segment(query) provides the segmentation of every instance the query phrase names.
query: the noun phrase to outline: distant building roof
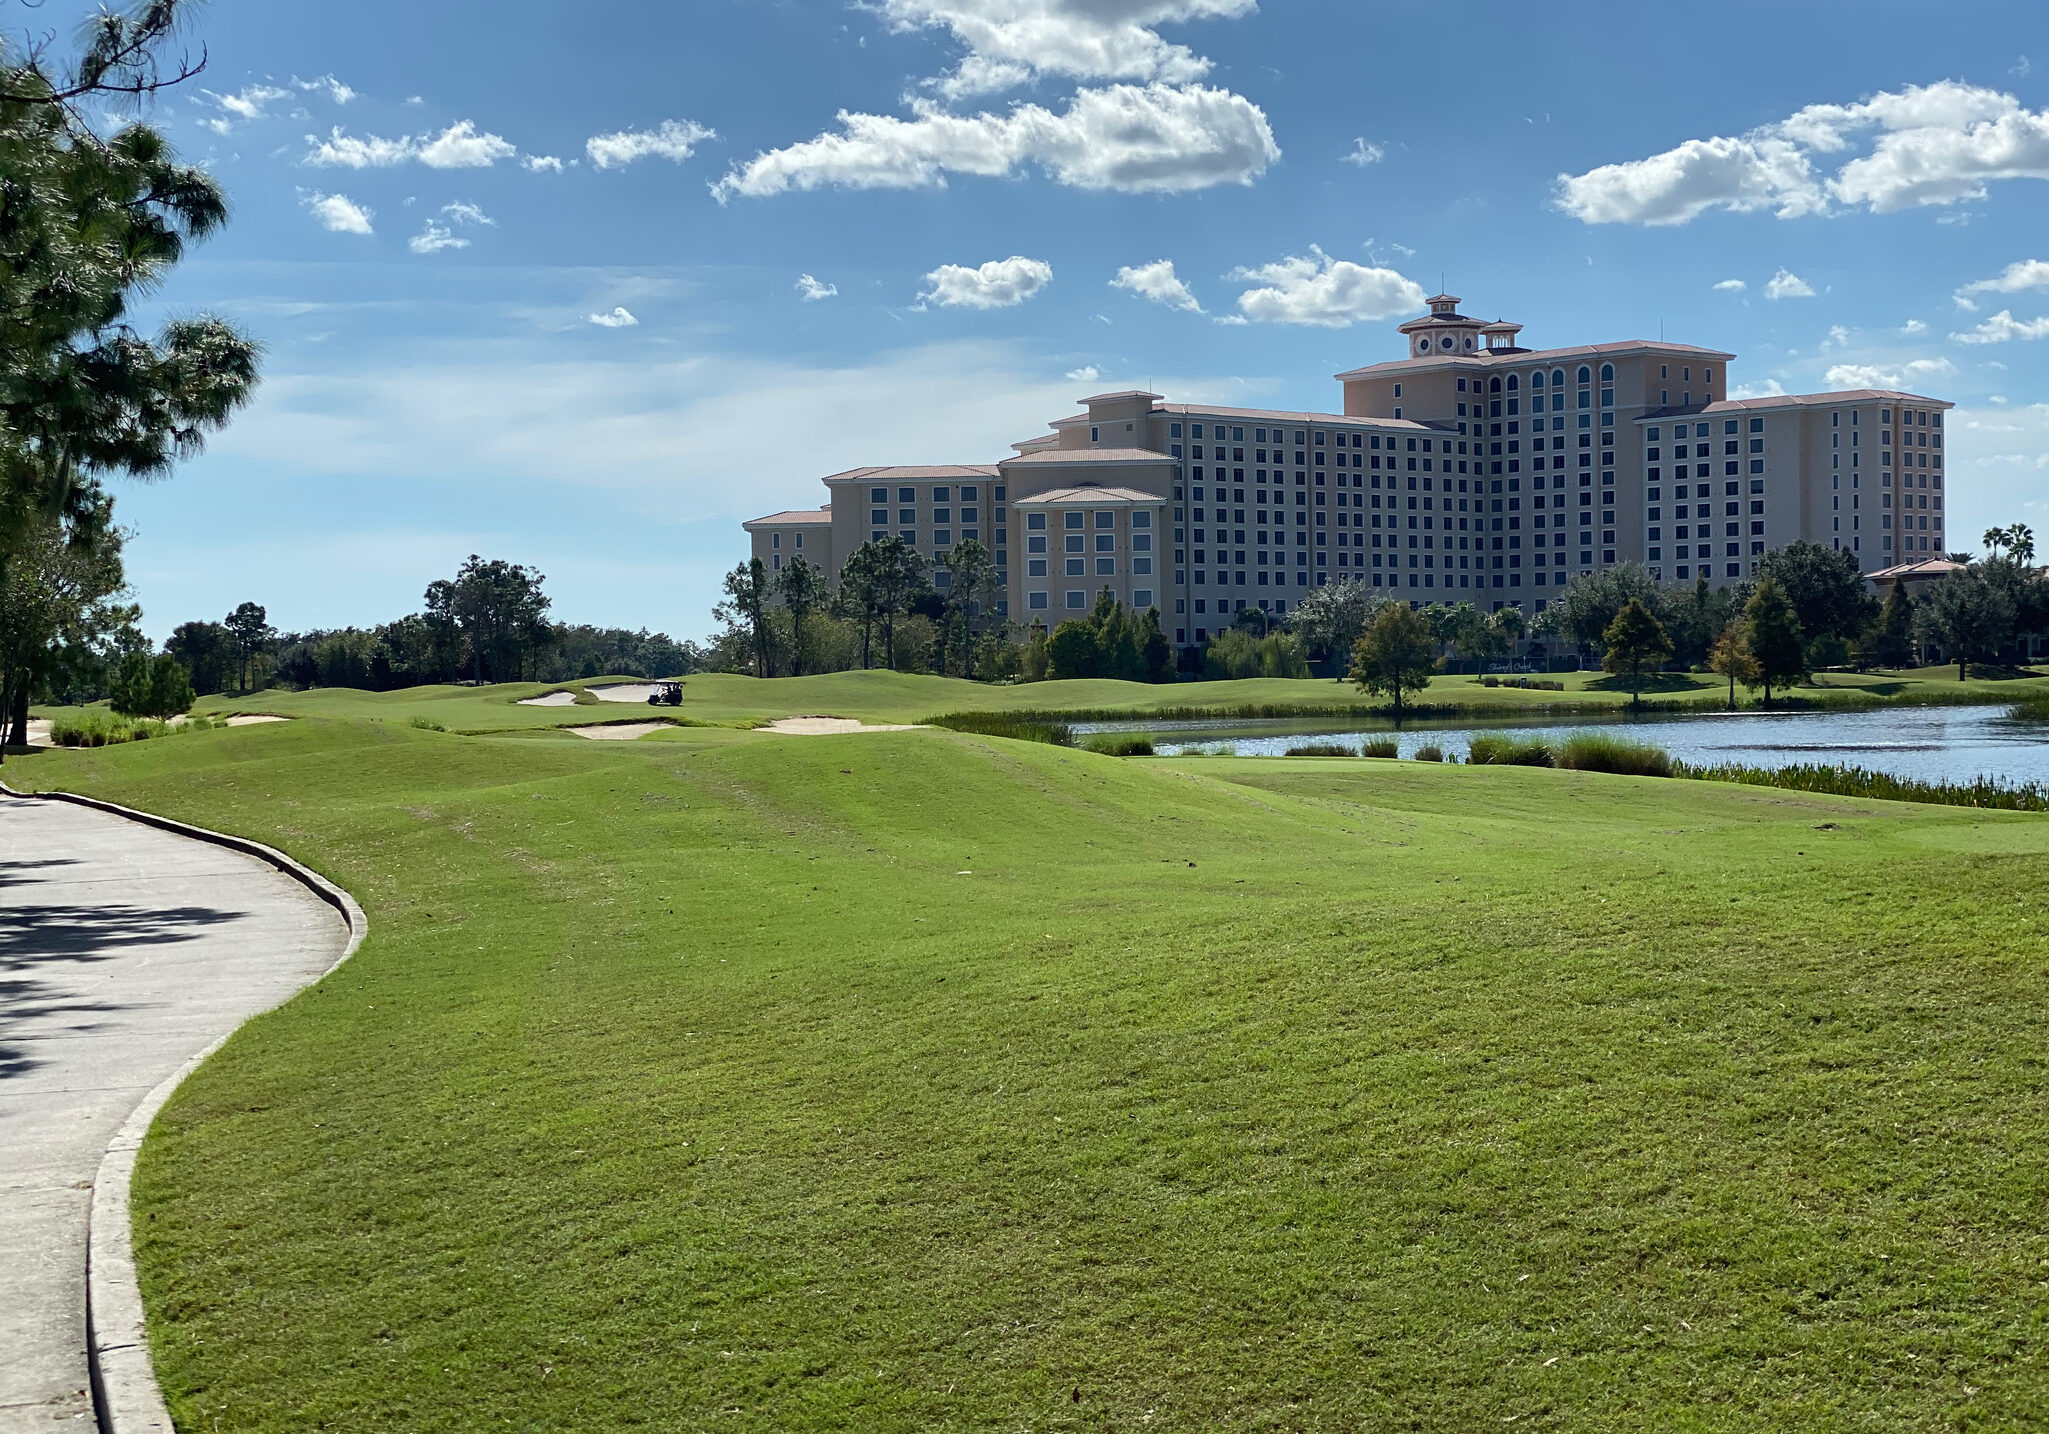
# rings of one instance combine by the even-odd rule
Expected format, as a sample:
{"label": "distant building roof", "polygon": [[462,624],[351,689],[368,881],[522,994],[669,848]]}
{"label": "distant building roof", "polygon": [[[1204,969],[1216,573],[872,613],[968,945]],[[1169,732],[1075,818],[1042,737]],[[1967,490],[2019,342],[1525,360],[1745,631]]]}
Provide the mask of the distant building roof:
{"label": "distant building roof", "polygon": [[1051,490],[1013,501],[1012,507],[1084,505],[1157,504],[1167,501],[1163,495],[1128,488],[1082,485],[1074,487]]}
{"label": "distant building roof", "polygon": [[1085,403],[1094,403],[1107,402],[1124,399],[1147,399],[1154,400],[1161,399],[1163,395],[1140,390],[1128,390],[1088,396],[1081,401]]}
{"label": "distant building roof", "polygon": [[750,530],[758,526],[783,526],[830,525],[831,515],[829,509],[814,510],[787,510],[744,522],[743,529]]}
{"label": "distant building roof", "polygon": [[1866,576],[1875,583],[1889,583],[1897,581],[1935,580],[1964,569],[1967,565],[1942,557],[1930,557],[1913,562],[1901,564],[1875,571]]}
{"label": "distant building roof", "polygon": [[1450,364],[1475,364],[1483,367],[1559,362],[1579,358],[1649,351],[1727,362],[1735,357],[1733,353],[1662,341],[1630,340],[1611,343],[1536,350],[1477,349],[1469,352],[1441,355],[1422,355],[1370,365],[1335,375],[1340,382],[1386,373],[1411,371],[1420,367],[1438,367]]}
{"label": "distant building roof", "polygon": [[991,478],[998,476],[995,466],[967,465],[912,465],[908,466],[883,466],[859,468],[829,475],[821,480],[827,484],[865,480],[917,480]]}
{"label": "distant building roof", "polygon": [[1024,466],[1101,464],[1107,466],[1145,464],[1171,464],[1176,461],[1165,453],[1135,448],[1082,448],[1078,449],[1046,449],[1025,453],[1003,461],[1001,467],[1007,469]]}
{"label": "distant building roof", "polygon": [[1434,426],[1412,420],[1343,415],[1325,412],[1246,409],[1197,404],[1165,404],[1153,411],[1180,416],[1215,416],[1256,421],[1335,425],[1357,425],[1420,432],[1435,432]]}
{"label": "distant building roof", "polygon": [[1925,405],[1945,409],[1954,408],[1953,403],[1903,391],[1866,389],[1799,395],[1774,395],[1738,400],[1724,400],[1702,405],[1668,407],[1646,412],[1636,422],[1655,421],[1663,417],[1687,417],[1699,413],[1746,412],[1782,408],[1837,405],[1856,402],[1883,401]]}

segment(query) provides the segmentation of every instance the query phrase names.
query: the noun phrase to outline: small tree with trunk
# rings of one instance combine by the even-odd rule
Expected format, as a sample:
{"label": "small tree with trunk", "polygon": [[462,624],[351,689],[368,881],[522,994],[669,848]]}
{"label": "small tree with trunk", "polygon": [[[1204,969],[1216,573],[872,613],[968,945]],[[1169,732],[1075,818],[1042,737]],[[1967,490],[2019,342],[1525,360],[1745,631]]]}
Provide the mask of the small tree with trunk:
{"label": "small tree with trunk", "polygon": [[1899,668],[1907,665],[1913,660],[1913,600],[1909,595],[1904,581],[1895,581],[1880,609],[1876,620],[1862,646],[1872,660],[1881,666]]}
{"label": "small tree with trunk", "polygon": [[1406,694],[1426,688],[1437,666],[1436,639],[1425,620],[1405,604],[1391,603],[1380,610],[1354,643],[1349,677],[1361,690],[1374,695],[1392,695],[1396,721],[1403,716]]}
{"label": "small tree with trunk", "polygon": [[1914,630],[1920,639],[1943,647],[1957,661],[1959,681],[1966,680],[1970,661],[1988,661],[1996,656],[2002,644],[2011,637],[2015,622],[2015,604],[2006,590],[1975,567],[1967,567],[1936,582],[1916,605]]}
{"label": "small tree with trunk", "polygon": [[1630,682],[1633,706],[1640,706],[1640,691],[1645,671],[1654,672],[1672,653],[1672,643],[1663,625],[1642,601],[1632,598],[1621,607],[1602,635],[1604,647],[1603,670],[1624,677]]}
{"label": "small tree with trunk", "polygon": [[237,690],[246,692],[250,686],[255,658],[267,650],[276,637],[275,631],[268,623],[265,608],[253,602],[243,602],[224,619],[223,625],[231,635],[238,650],[240,662]]}
{"label": "small tree with trunk", "polygon": [[1806,640],[1797,616],[1783,586],[1772,576],[1761,578],[1745,608],[1743,620],[1750,650],[1759,665],[1759,680],[1764,690],[1764,702],[1769,705],[1773,686],[1786,686],[1807,674]]}
{"label": "small tree with trunk", "polygon": [[765,566],[757,556],[736,566],[724,579],[723,587],[726,597],[714,610],[714,616],[729,627],[744,634],[754,656],[757,677],[773,677],[773,636],[767,615],[774,588]]}
{"label": "small tree with trunk", "polygon": [[789,616],[791,632],[791,674],[797,676],[803,675],[803,657],[806,620],[825,606],[829,596],[823,575],[800,554],[794,557],[774,578],[774,591]]}
{"label": "small tree with trunk", "polygon": [[1728,709],[1734,711],[1736,706],[1735,688],[1739,682],[1751,689],[1760,683],[1762,669],[1749,645],[1748,635],[1741,622],[1737,621],[1729,624],[1718,637],[1710,650],[1708,662],[1711,670],[1728,680]]}

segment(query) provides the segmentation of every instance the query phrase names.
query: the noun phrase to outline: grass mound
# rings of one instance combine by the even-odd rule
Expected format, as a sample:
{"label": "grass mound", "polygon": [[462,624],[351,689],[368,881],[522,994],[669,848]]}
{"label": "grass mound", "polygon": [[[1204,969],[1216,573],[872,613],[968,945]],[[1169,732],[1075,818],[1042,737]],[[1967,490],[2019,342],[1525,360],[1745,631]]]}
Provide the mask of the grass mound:
{"label": "grass mound", "polygon": [[2049,827],[2024,814],[1865,803],[1715,782],[1631,783],[1524,768],[1280,762],[1104,763],[1053,745],[934,731],[804,739],[686,728],[640,744],[441,737],[398,721],[313,720],[40,757],[19,775],[275,842],[347,885],[370,911],[371,938],[347,967],[242,1031],[177,1092],[141,1152],[134,1225],[156,1363],[179,1428],[403,1434],[503,1427],[558,1430],[1378,1429],[1585,1428],[2026,1428],[2049,1400],[2041,1223],[2049,1117],[2038,1034],[2049,991]]}

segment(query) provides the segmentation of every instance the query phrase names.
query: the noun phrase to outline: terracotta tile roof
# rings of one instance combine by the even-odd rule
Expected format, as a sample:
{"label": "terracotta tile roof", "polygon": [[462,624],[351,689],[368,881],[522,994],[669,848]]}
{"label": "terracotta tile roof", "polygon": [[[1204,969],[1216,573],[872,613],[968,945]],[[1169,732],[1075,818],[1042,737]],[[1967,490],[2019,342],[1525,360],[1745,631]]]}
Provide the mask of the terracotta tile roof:
{"label": "terracotta tile roof", "polygon": [[1177,461],[1166,453],[1134,448],[1085,448],[1081,449],[1049,449],[1025,453],[1003,461],[1001,467],[1006,469],[1022,466],[1084,464],[1126,465],[1139,463],[1154,464],[1172,464]]}
{"label": "terracotta tile roof", "polygon": [[1580,358],[1646,351],[1671,354],[1726,363],[1736,356],[1731,353],[1683,344],[1644,340],[1632,340],[1609,343],[1536,350],[1484,351],[1446,355],[1422,355],[1370,365],[1334,375],[1339,382],[1383,373],[1449,365],[1472,364],[1486,368],[1508,366],[1546,364]]}
{"label": "terracotta tile roof", "polygon": [[814,510],[787,510],[744,522],[743,529],[750,529],[756,526],[780,526],[825,525],[832,521],[829,509]]}
{"label": "terracotta tile roof", "polygon": [[995,466],[969,465],[911,465],[907,466],[878,466],[858,468],[826,476],[821,481],[831,483],[867,480],[902,480],[906,481],[990,478],[998,476]]}
{"label": "terracotta tile roof", "polygon": [[1168,501],[1163,495],[1128,488],[1084,486],[1051,490],[1013,501],[1012,506],[1019,508],[1041,505],[1058,505],[1078,503],[1132,503],[1159,504]]}
{"label": "terracotta tile roof", "polygon": [[1746,412],[1779,408],[1828,406],[1871,401],[1887,401],[1946,409],[1954,408],[1953,403],[1903,391],[1871,389],[1860,389],[1800,395],[1775,395],[1739,400],[1725,400],[1706,405],[1671,407],[1650,411],[1640,417],[1637,422],[1655,421],[1662,417],[1685,417],[1700,413]]}

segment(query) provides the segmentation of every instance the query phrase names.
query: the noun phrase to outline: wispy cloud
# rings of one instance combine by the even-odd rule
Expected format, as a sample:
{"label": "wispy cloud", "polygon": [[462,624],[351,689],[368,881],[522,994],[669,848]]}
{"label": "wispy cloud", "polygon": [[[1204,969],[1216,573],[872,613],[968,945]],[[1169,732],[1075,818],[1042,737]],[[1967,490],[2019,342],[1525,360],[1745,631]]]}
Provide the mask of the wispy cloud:
{"label": "wispy cloud", "polygon": [[1764,292],[1766,299],[1775,301],[1790,298],[1815,298],[1816,292],[1807,281],[1782,267],[1765,286]]}
{"label": "wispy cloud", "polygon": [[1354,150],[1340,157],[1342,161],[1363,168],[1379,163],[1385,158],[1385,149],[1383,145],[1370,142],[1359,136],[1355,141]]}
{"label": "wispy cloud", "polygon": [[586,153],[598,169],[620,168],[645,158],[657,158],[679,163],[691,158],[699,144],[717,137],[715,131],[692,121],[679,121],[671,119],[652,130],[620,131],[593,136],[586,141]]}
{"label": "wispy cloud", "polygon": [[587,323],[606,328],[623,328],[637,326],[640,320],[624,307],[620,306],[606,313],[594,313],[587,315]]}
{"label": "wispy cloud", "polygon": [[498,135],[478,130],[472,121],[462,119],[435,136],[401,136],[392,140],[376,136],[352,136],[336,125],[327,139],[306,135],[307,151],[300,162],[310,167],[385,168],[416,161],[431,168],[444,169],[489,167],[499,160],[514,157],[517,148]]}
{"label": "wispy cloud", "polygon": [[809,273],[802,273],[796,283],[797,291],[805,302],[816,302],[836,297],[839,291],[835,285],[821,282]]}

